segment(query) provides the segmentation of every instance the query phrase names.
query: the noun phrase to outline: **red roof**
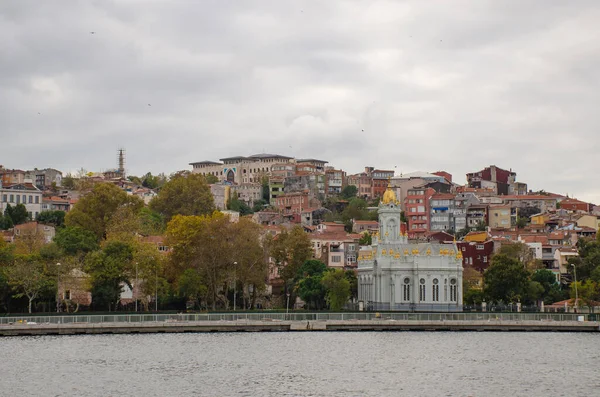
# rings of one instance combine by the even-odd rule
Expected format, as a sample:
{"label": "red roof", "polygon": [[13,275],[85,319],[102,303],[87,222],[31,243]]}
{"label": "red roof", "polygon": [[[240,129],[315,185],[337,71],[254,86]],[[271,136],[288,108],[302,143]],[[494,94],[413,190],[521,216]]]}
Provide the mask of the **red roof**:
{"label": "red roof", "polygon": [[540,234],[536,235],[521,235],[521,240],[525,243],[537,243],[548,244],[548,236],[544,235],[538,235]]}
{"label": "red roof", "polygon": [[498,196],[504,199],[513,200],[513,199],[520,200],[552,200],[557,198],[558,197],[554,197],[545,195],[507,195],[503,196]]}
{"label": "red roof", "polygon": [[148,243],[161,244],[163,243],[165,238],[162,236],[144,236],[146,237],[142,237],[142,241]]}
{"label": "red roof", "polygon": [[455,199],[455,195],[454,195],[447,193],[436,193],[431,196],[431,199]]}
{"label": "red roof", "polygon": [[3,188],[11,189],[12,187],[21,185],[26,187],[29,189],[38,190],[36,186],[31,183],[27,182],[28,183],[17,183],[7,184],[3,184]]}

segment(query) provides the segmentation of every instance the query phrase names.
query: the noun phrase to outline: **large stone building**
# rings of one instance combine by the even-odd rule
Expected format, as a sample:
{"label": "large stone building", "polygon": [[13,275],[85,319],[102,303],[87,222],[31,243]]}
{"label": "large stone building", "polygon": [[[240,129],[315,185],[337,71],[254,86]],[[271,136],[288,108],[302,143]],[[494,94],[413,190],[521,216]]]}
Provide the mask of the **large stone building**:
{"label": "large stone building", "polygon": [[407,234],[401,226],[401,211],[399,202],[390,187],[385,192],[378,209],[379,219],[379,231],[373,238],[373,246],[360,251],[358,261],[358,287],[359,301],[364,302],[368,310],[417,311],[462,311],[462,255],[455,244],[441,244],[436,242],[418,243],[409,242]]}
{"label": "large stone building", "polygon": [[294,158],[275,154],[263,154],[265,153],[248,156],[238,156],[220,159],[221,162],[205,161],[190,163],[193,167],[192,172],[204,175],[211,175],[216,177],[221,181],[226,181],[237,184],[248,183],[260,183],[263,177],[270,175],[271,167],[276,164],[292,163]]}

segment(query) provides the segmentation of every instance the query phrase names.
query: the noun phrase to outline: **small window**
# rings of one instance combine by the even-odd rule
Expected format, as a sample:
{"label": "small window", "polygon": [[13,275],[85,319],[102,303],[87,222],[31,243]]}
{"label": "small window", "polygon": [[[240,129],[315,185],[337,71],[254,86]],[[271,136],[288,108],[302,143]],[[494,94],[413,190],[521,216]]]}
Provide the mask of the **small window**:
{"label": "small window", "polygon": [[69,290],[65,290],[63,294],[63,299],[66,300],[71,300],[71,291]]}

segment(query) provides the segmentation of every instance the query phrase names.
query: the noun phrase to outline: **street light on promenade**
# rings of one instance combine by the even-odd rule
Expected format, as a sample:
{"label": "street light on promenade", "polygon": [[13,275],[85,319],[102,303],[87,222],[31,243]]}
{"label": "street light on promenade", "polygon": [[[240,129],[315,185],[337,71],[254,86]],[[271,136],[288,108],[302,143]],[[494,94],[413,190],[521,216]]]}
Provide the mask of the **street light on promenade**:
{"label": "street light on promenade", "polygon": [[59,289],[60,283],[60,269],[61,263],[58,263],[56,264],[57,268],[57,288],[56,307],[56,312],[59,313],[60,311],[60,293]]}
{"label": "street light on promenade", "polygon": [[135,263],[136,269],[135,283],[133,287],[133,296],[135,300],[135,310],[136,314],[138,310],[138,306],[137,295],[136,290],[138,282],[138,264],[137,262]]}
{"label": "street light on promenade", "polygon": [[236,289],[237,269],[237,262],[235,262],[233,263],[234,267],[234,300],[233,309],[235,312],[236,308],[237,289],[237,287]]}
{"label": "street light on promenade", "polygon": [[158,275],[157,277],[158,269],[158,264],[155,269],[155,312],[159,311],[158,310]]}
{"label": "street light on promenade", "polygon": [[577,312],[578,304],[578,296],[577,281],[576,268],[575,264],[571,264],[574,270],[575,291],[576,294],[575,305],[574,304],[576,313]]}

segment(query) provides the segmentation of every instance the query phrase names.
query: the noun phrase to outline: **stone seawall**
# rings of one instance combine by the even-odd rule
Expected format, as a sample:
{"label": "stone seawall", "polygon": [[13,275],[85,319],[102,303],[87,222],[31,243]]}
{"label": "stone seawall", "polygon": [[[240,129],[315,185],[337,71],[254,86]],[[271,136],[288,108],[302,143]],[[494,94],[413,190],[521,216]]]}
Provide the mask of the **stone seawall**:
{"label": "stone seawall", "polygon": [[351,320],[259,321],[239,320],[237,321],[200,321],[196,322],[186,321],[145,322],[95,323],[43,324],[19,323],[0,325],[0,336],[64,335],[101,334],[167,333],[222,332],[272,332],[343,331],[464,331],[563,332],[600,332],[600,322],[554,321],[520,321],[498,320],[442,321],[384,320]]}

